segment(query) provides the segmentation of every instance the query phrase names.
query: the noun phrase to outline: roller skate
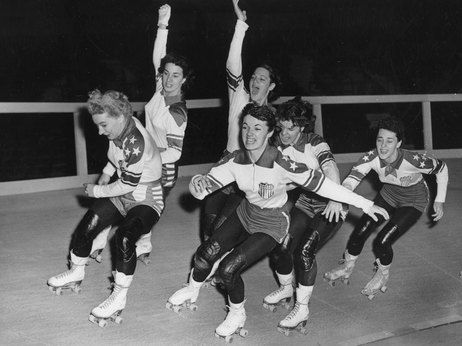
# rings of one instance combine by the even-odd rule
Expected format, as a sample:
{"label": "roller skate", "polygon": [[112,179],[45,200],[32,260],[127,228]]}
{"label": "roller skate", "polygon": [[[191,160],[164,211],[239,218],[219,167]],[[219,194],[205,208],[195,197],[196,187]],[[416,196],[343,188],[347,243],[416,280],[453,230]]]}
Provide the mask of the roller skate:
{"label": "roller skate", "polygon": [[246,315],[245,311],[244,306],[245,301],[238,304],[234,304],[229,301],[229,311],[227,315],[225,320],[216,328],[215,333],[215,337],[224,339],[227,343],[231,343],[233,339],[233,335],[236,334],[244,338],[248,335],[248,331],[243,328],[246,320]]}
{"label": "roller skate", "polygon": [[198,307],[195,303],[197,300],[201,286],[203,285],[203,282],[198,282],[194,281],[193,276],[193,269],[190,275],[189,284],[175,292],[168,300],[166,304],[166,308],[175,312],[175,313],[179,313],[184,307],[192,311],[197,311]]}
{"label": "roller skate", "polygon": [[103,250],[106,246],[109,233],[110,229],[111,231],[111,226],[108,226],[96,236],[92,243],[92,247],[90,253],[90,258],[94,259],[96,262],[101,263],[102,261],[102,255],[101,255]]}
{"label": "roller skate", "polygon": [[367,284],[361,292],[362,294],[367,296],[370,301],[380,292],[385,293],[387,289],[386,285],[389,279],[389,269],[390,265],[382,265],[379,259],[376,259],[376,264],[377,266],[376,271],[373,277]]}
{"label": "roller skate", "polygon": [[122,317],[120,316],[126,304],[126,298],[128,289],[133,279],[133,275],[126,275],[119,272],[115,272],[115,282],[113,291],[109,297],[102,303],[92,310],[89,316],[89,321],[93,323],[97,324],[101,327],[105,327],[109,321],[119,324],[122,323]]}
{"label": "roller skate", "polygon": [[353,271],[358,256],[354,256],[349,254],[346,249],[344,256],[344,258],[339,261],[340,266],[339,266],[328,272],[324,273],[324,280],[328,281],[329,285],[335,286],[336,280],[341,280],[345,284],[349,284],[349,278]]}
{"label": "roller skate", "polygon": [[287,309],[290,309],[290,302],[293,295],[293,285],[294,275],[293,271],[289,274],[280,274],[276,272],[280,286],[279,288],[266,296],[263,300],[263,307],[273,312],[277,311],[277,306],[280,305]]}
{"label": "roller skate", "polygon": [[80,286],[83,279],[85,275],[85,266],[88,261],[88,257],[79,257],[75,255],[71,252],[71,264],[70,269],[56,276],[50,278],[47,282],[50,292],[60,296],[64,290],[71,290],[78,294],[81,290]]}
{"label": "roller skate", "polygon": [[308,303],[312,293],[313,286],[307,286],[299,285],[296,289],[296,302],[292,310],[283,320],[279,322],[278,327],[278,331],[282,333],[287,336],[291,333],[289,332],[296,330],[303,334],[307,334],[308,332],[306,326],[309,314]]}
{"label": "roller skate", "polygon": [[150,253],[152,249],[151,238],[151,232],[145,234],[140,237],[136,243],[136,251],[137,259],[146,265],[148,265],[151,261],[149,257]]}

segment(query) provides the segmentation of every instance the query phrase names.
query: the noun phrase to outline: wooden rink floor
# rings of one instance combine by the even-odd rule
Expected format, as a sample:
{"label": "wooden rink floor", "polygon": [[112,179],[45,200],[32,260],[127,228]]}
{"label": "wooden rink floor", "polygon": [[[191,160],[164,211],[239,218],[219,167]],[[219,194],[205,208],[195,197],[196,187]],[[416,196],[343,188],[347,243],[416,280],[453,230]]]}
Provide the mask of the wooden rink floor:
{"label": "wooden rink floor", "polygon": [[[101,265],[92,261],[86,270],[81,293],[77,295],[68,291],[61,296],[52,295],[45,284],[48,278],[65,270],[71,234],[86,210],[83,189],[68,190],[0,197],[0,345],[224,345],[225,341],[214,338],[214,330],[226,316],[224,296],[213,287],[202,288],[197,304],[199,308],[197,312],[185,311],[179,315],[165,308],[166,299],[187,281],[192,256],[199,244],[199,220],[200,202],[193,200],[188,193],[188,178],[181,178],[169,197],[164,214],[154,230],[152,239],[153,249],[149,266],[138,262],[134,282],[129,290],[127,305],[122,315],[125,321],[120,325],[111,323],[104,329],[87,321],[90,310],[108,297],[111,271],[111,251],[106,248]],[[245,339],[236,335],[233,343],[239,345],[411,345],[462,345],[462,279],[458,276],[462,268],[462,159],[445,160],[449,165],[450,180],[444,218],[434,228],[429,228],[427,216],[423,216],[415,226],[395,244],[388,291],[370,301],[359,292],[372,276],[373,255],[371,249],[372,236],[367,242],[348,285],[339,284],[331,288],[322,278],[323,273],[336,265],[342,254],[354,220],[360,213],[353,207],[348,220],[334,238],[318,252],[318,277],[310,304],[309,332],[307,336],[296,332],[287,337],[277,331],[277,324],[288,312],[281,307],[274,313],[262,308],[262,297],[278,287],[266,257],[245,272],[247,321],[245,327],[250,332]],[[357,190],[369,198],[376,194],[367,182]],[[339,165],[344,176],[350,165]]]}

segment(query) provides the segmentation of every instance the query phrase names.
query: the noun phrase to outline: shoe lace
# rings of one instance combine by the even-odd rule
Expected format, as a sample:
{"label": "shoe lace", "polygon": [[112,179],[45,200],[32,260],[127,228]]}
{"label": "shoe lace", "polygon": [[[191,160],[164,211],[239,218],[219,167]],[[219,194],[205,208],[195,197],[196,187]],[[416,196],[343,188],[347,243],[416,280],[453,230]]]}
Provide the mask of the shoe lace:
{"label": "shoe lace", "polygon": [[293,319],[298,313],[300,308],[301,303],[297,302],[296,302],[294,307],[287,317],[286,316],[285,320],[289,321]]}
{"label": "shoe lace", "polygon": [[69,269],[65,271],[57,276],[56,275],[56,279],[60,280],[61,279],[65,278],[72,274],[74,270],[72,267],[71,269]]}
{"label": "shoe lace", "polygon": [[121,290],[121,287],[117,285],[114,285],[114,289],[110,296],[100,305],[100,308],[105,309],[111,305],[114,301],[118,295]]}

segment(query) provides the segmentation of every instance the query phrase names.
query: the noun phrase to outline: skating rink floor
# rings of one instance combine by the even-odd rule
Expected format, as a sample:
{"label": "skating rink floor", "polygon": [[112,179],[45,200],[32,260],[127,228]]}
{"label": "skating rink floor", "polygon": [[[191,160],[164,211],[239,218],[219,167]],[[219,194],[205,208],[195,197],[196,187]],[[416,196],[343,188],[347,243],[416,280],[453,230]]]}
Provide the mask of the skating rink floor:
{"label": "skating rink floor", "polygon": [[[70,238],[89,201],[83,195],[83,189],[68,190],[0,197],[0,345],[224,345],[225,341],[214,338],[214,329],[226,316],[224,296],[214,287],[202,288],[198,301],[198,312],[187,311],[177,314],[165,308],[166,299],[186,282],[193,254],[199,244],[199,219],[200,203],[189,196],[187,186],[189,178],[181,178],[168,199],[165,212],[153,232],[153,248],[150,265],[138,264],[121,325],[111,323],[104,329],[88,321],[89,311],[108,296],[111,271],[111,250],[104,251],[102,264],[92,261],[88,267],[81,294],[66,292],[61,296],[51,295],[46,284],[47,278],[65,270]],[[318,278],[310,304],[309,332],[306,336],[296,332],[287,337],[277,331],[276,325],[288,312],[282,308],[273,313],[262,308],[262,298],[277,287],[266,257],[245,272],[247,321],[245,326],[249,333],[245,339],[235,335],[234,344],[263,345],[462,345],[462,279],[458,276],[462,268],[462,159],[449,159],[450,181],[444,217],[435,227],[429,227],[425,214],[414,227],[395,244],[388,291],[371,301],[359,293],[372,275],[371,237],[368,241],[351,278],[351,284],[332,287],[322,280],[322,274],[337,264],[359,212],[353,208],[347,222],[332,240],[318,252]],[[374,196],[373,185],[366,182],[357,191],[368,197]],[[340,165],[343,177],[350,165]]]}

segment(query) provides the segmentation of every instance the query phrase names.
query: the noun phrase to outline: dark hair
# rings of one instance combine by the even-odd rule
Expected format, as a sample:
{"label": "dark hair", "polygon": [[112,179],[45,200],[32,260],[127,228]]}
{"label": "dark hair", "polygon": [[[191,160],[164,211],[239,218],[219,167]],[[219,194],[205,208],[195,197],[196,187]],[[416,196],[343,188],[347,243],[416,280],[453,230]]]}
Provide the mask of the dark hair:
{"label": "dark hair", "polygon": [[[269,132],[276,130],[276,119],[274,114],[274,110],[271,106],[265,105],[259,105],[253,102],[247,104],[242,111],[240,118],[240,128],[242,128],[243,120],[246,115],[249,115],[261,121],[265,121]],[[275,144],[274,135],[269,139],[269,144],[273,145]]]}
{"label": "dark hair", "polygon": [[108,113],[109,116],[114,117],[118,117],[123,116],[127,118],[131,117],[133,113],[132,107],[126,95],[120,92],[112,90],[107,91],[104,93],[97,89],[95,89],[89,93],[89,97],[87,103],[88,110],[91,115],[97,114]]}
{"label": "dark hair", "polygon": [[276,119],[278,122],[285,121],[291,121],[295,126],[304,127],[304,132],[308,133],[310,132],[314,132],[314,128],[316,117],[312,113],[312,107],[310,103],[302,100],[300,96],[296,96],[296,97],[279,105],[276,112]]}
{"label": "dark hair", "polygon": [[386,118],[379,121],[377,127],[377,132],[381,129],[387,130],[395,133],[398,140],[398,141],[402,141],[404,137],[404,125],[400,119],[394,116],[390,116]]}
{"label": "dark hair", "polygon": [[279,97],[279,91],[282,83],[279,72],[278,72],[276,68],[271,65],[267,62],[262,62],[256,66],[255,69],[259,67],[266,69],[269,72],[270,82],[275,84],[274,90],[270,90],[268,96],[268,101],[271,102],[275,100]]}
{"label": "dark hair", "polygon": [[175,53],[167,53],[162,59],[158,71],[161,75],[164,71],[167,63],[171,63],[178,66],[182,69],[183,74],[183,78],[185,78],[185,82],[182,84],[181,89],[183,93],[191,86],[194,76],[193,70],[188,61],[185,57]]}

